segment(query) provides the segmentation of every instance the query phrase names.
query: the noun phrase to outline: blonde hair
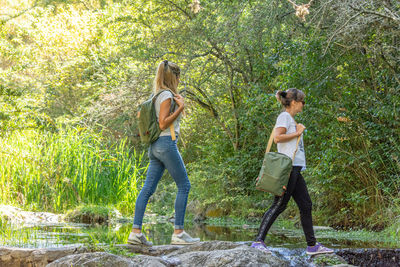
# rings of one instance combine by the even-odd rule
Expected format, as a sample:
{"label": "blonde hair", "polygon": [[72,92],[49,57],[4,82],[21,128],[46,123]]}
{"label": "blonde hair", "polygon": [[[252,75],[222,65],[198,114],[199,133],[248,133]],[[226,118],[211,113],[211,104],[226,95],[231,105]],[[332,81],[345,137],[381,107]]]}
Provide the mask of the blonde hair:
{"label": "blonde hair", "polygon": [[291,102],[291,101],[296,100],[294,101],[300,102],[304,101],[305,95],[301,90],[295,88],[291,88],[286,91],[279,91],[276,93],[276,97],[279,102],[285,107],[289,107]]}
{"label": "blonde hair", "polygon": [[174,63],[167,60],[163,60],[158,66],[155,79],[154,80],[154,93],[156,94],[159,90],[163,90],[168,89],[175,93],[177,93],[178,82],[178,78],[180,75],[180,69],[177,64]]}

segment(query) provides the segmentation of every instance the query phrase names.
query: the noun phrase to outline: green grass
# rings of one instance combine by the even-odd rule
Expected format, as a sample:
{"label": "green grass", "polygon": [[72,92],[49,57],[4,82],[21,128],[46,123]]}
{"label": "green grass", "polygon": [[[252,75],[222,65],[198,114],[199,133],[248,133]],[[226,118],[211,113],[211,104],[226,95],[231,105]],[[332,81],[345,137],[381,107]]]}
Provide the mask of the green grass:
{"label": "green grass", "polygon": [[[38,232],[36,231],[27,231],[21,228],[16,228],[12,227],[10,223],[6,220],[4,218],[0,217],[0,245],[4,245],[11,246],[21,247],[27,244],[31,243],[33,247],[34,246],[37,245],[36,239],[37,241]],[[32,242],[35,242],[35,244],[32,244]]]}
{"label": "green grass", "polygon": [[71,222],[82,223],[88,223],[92,224],[99,223],[110,223],[112,219],[116,219],[119,212],[112,207],[94,205],[90,204],[88,205],[81,205],[71,210],[67,211],[65,215],[64,220]]}
{"label": "green grass", "polygon": [[56,226],[52,225],[48,226],[42,226],[40,225],[31,227],[14,225],[5,220],[0,217],[0,246],[25,247],[35,248],[46,247],[55,247],[69,245],[81,245],[93,250],[99,250],[110,247],[111,248],[116,244],[125,244],[131,229],[131,224],[117,225],[92,225],[90,228],[80,224],[71,224],[67,223]]}
{"label": "green grass", "polygon": [[139,192],[138,188],[142,185],[147,167],[143,159],[143,153],[139,154],[133,149],[129,148],[125,139],[113,145],[108,145],[105,139],[98,133],[89,130],[85,128],[70,128],[68,129],[59,129],[56,133],[34,130],[15,131],[8,133],[0,138],[0,202],[22,207],[28,210],[42,210],[57,212],[62,212],[83,203],[92,203],[100,205],[113,205],[122,213],[129,214],[133,212],[136,198]]}

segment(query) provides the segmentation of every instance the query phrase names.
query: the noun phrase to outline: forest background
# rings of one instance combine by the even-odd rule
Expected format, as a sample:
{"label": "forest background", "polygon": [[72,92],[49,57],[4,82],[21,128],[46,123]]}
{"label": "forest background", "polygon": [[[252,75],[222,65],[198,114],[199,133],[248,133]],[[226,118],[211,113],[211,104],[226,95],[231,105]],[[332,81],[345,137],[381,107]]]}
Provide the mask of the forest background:
{"label": "forest background", "polygon": [[[148,161],[145,148],[139,141],[136,115],[139,104],[150,96],[157,63],[167,59],[176,63],[182,68],[180,90],[186,98],[187,106],[179,140],[179,145],[192,185],[189,201],[204,211],[213,209],[218,216],[233,216],[241,218],[260,218],[271,200],[269,195],[255,190],[254,181],[258,174],[269,135],[281,108],[274,95],[276,91],[296,87],[306,92],[306,107],[297,120],[308,127],[304,137],[306,149],[307,168],[304,174],[312,197],[315,223],[345,228],[363,228],[388,231],[397,235],[400,227],[400,2],[393,0],[371,0],[313,1],[305,21],[295,16],[292,4],[285,0],[202,0],[197,11],[190,0],[0,0],[0,202],[33,210],[63,212],[83,203],[113,206],[127,216],[132,216],[136,198],[144,179]],[[157,213],[173,214],[174,188],[173,179],[166,174],[150,204]],[[299,220],[293,203],[283,216]]]}

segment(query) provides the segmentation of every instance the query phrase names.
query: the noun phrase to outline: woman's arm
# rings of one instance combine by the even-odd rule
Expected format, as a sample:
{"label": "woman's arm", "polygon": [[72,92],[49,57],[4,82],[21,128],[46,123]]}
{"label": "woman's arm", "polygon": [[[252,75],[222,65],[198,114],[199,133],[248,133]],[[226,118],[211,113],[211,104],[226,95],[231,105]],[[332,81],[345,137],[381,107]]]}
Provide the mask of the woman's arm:
{"label": "woman's arm", "polygon": [[171,103],[171,99],[168,99],[162,102],[160,106],[159,121],[159,125],[161,130],[164,130],[168,128],[184,109],[184,100],[182,96],[178,95],[174,98],[178,106],[178,110],[177,108],[172,114],[169,114],[170,110]]}
{"label": "woman's arm", "polygon": [[275,129],[274,142],[277,143],[286,142],[301,135],[305,129],[305,126],[302,124],[297,124],[296,127],[296,132],[290,134],[286,134],[287,129],[283,127],[279,127]]}

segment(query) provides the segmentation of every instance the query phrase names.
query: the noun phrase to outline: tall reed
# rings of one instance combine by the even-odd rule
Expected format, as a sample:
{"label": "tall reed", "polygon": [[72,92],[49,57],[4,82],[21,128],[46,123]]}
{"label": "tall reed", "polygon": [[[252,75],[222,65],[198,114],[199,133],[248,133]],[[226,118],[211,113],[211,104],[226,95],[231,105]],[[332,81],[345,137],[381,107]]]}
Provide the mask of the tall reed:
{"label": "tall reed", "polygon": [[13,131],[0,138],[0,202],[17,205],[32,210],[45,210],[57,212],[61,212],[82,203],[90,203],[104,205],[113,205],[122,212],[128,214],[133,212],[136,198],[138,194],[138,188],[144,180],[143,176],[147,168],[143,160],[143,153],[139,154],[133,149],[129,148],[125,139],[113,145],[108,144],[101,134],[84,128],[67,128],[54,133],[35,130]]}

